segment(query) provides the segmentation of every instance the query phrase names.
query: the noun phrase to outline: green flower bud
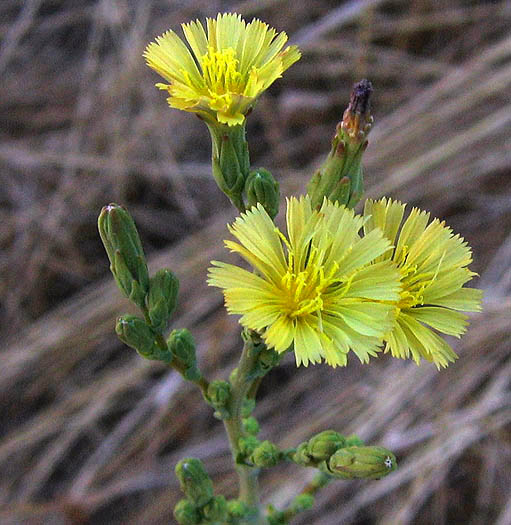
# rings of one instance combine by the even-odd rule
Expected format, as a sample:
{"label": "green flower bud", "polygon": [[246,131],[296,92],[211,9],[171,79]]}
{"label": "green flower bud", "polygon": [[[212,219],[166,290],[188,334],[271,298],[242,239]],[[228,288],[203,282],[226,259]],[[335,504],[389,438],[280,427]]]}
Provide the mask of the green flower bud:
{"label": "green flower bud", "polygon": [[226,500],[224,496],[220,495],[212,498],[202,509],[202,513],[207,523],[223,525],[227,522],[228,510],[227,504]]}
{"label": "green flower bud", "polygon": [[158,345],[156,341],[156,334],[152,328],[146,324],[144,320],[132,315],[124,315],[117,320],[115,329],[118,336],[124,343],[133,348],[142,356],[147,359],[156,360],[160,360],[168,363],[172,360],[172,356],[170,352],[162,350]]}
{"label": "green flower bud", "polygon": [[308,451],[308,442],[302,442],[297,448],[295,452],[292,457],[292,461],[300,465],[307,466],[311,464],[311,458]]}
{"label": "green flower bud", "polygon": [[176,505],[174,509],[174,516],[177,522],[181,525],[198,525],[201,521],[201,517],[196,506],[193,503],[186,499],[181,499]]}
{"label": "green flower bud", "polygon": [[258,361],[258,365],[261,371],[261,375],[263,376],[267,373],[273,368],[278,365],[284,354],[280,354],[273,349],[269,348],[264,345],[264,348],[261,350]]}
{"label": "green flower bud", "polygon": [[274,444],[269,441],[264,441],[255,448],[250,457],[250,461],[257,467],[271,467],[276,465],[280,461],[281,455],[280,451]]}
{"label": "green flower bud", "polygon": [[221,380],[214,380],[209,384],[208,391],[208,397],[211,403],[215,408],[220,407],[225,407],[229,403],[231,396],[231,386],[229,382]]}
{"label": "green flower bud", "polygon": [[248,434],[256,436],[259,432],[260,431],[260,427],[258,421],[252,416],[249,417],[242,420],[243,426],[244,431]]}
{"label": "green flower bud", "polygon": [[229,382],[220,380],[216,380],[209,383],[207,394],[210,405],[216,410],[215,415],[217,418],[222,419],[228,418],[230,414],[227,408],[230,402],[231,396],[231,386]]}
{"label": "green flower bud", "polygon": [[239,439],[238,443],[240,454],[243,459],[251,455],[255,449],[261,442],[254,436],[247,436]]}
{"label": "green flower bud", "polygon": [[270,172],[263,168],[259,168],[250,172],[245,182],[245,192],[247,200],[247,209],[260,203],[273,220],[278,213],[280,197],[279,184],[273,177]]}
{"label": "green flower bud", "polygon": [[315,500],[314,496],[310,494],[304,493],[299,495],[295,497],[292,503],[292,508],[295,513],[299,513],[309,509],[313,507]]}
{"label": "green flower bud", "polygon": [[176,358],[180,360],[184,367],[185,371],[184,376],[187,380],[194,381],[200,379],[201,375],[197,367],[196,352],[195,342],[191,333],[186,329],[177,329],[172,331],[167,340],[168,347],[171,354]]}
{"label": "green flower bud", "polygon": [[245,125],[229,126],[218,124],[207,124],[212,138],[212,169],[213,175],[219,187],[231,200],[238,209],[242,209],[243,205],[242,194],[249,168],[249,161],[248,146],[245,137]]}
{"label": "green flower bud", "polygon": [[364,443],[357,435],[353,434],[346,437],[346,447],[355,446],[364,446]]}
{"label": "green flower bud", "polygon": [[333,201],[353,209],[363,196],[363,183],[362,156],[367,146],[367,137],[370,131],[373,120],[370,110],[370,98],[372,91],[372,85],[368,80],[363,80],[354,85],[351,95],[349,106],[344,113],[342,122],[338,124],[329,155],[323,164],[312,178],[308,186],[308,193],[311,197],[313,207],[319,208],[325,197]]}
{"label": "green flower bud", "polygon": [[145,257],[139,236],[134,222],[127,210],[116,204],[110,204],[102,209],[98,219],[98,227],[100,235],[110,261],[110,268],[120,289],[129,299],[140,307],[145,307],[145,298],[149,289],[149,276]]}
{"label": "green flower bud", "polygon": [[307,454],[313,462],[319,462],[327,460],[340,448],[344,447],[346,443],[345,438],[338,433],[332,430],[326,430],[314,436],[308,441]]}
{"label": "green flower bud", "polygon": [[149,317],[154,328],[160,332],[166,329],[171,316],[175,309],[177,304],[177,297],[179,286],[179,281],[171,271],[167,269],[160,269],[150,280],[149,293],[147,299],[147,305]]}
{"label": "green flower bud", "polygon": [[361,447],[354,446],[340,449],[328,460],[328,469],[331,475],[337,478],[344,479],[380,479],[396,469],[397,465],[396,459],[393,453],[383,447],[373,446],[367,446]]}
{"label": "green flower bud", "polygon": [[227,502],[228,515],[236,521],[248,517],[252,510],[243,502],[239,500],[231,500]]}
{"label": "green flower bud", "polygon": [[195,458],[185,458],[178,462],[175,468],[175,472],[180,484],[181,489],[188,499],[198,507],[202,507],[208,503],[213,497],[213,485],[209,476],[205,470],[202,462]]}
{"label": "green flower bud", "polygon": [[271,513],[267,516],[268,524],[271,525],[286,525],[290,521],[286,518],[286,514],[282,511],[277,511],[272,505],[268,505],[268,512]]}

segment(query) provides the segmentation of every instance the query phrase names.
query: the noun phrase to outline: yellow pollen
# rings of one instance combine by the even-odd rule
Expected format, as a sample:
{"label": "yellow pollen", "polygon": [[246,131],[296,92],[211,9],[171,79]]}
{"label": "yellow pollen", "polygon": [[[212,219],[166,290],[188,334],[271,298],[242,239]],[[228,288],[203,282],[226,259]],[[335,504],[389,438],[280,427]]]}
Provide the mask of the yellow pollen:
{"label": "yellow pollen", "polygon": [[324,307],[323,295],[329,286],[335,281],[334,276],[339,268],[334,264],[326,276],[321,262],[322,258],[320,253],[316,247],[311,247],[308,258],[303,269],[298,271],[295,267],[296,265],[296,258],[292,249],[288,253],[288,269],[281,279],[284,294],[286,298],[288,317],[293,318],[317,312],[319,321],[321,325],[321,312]]}
{"label": "yellow pollen", "polygon": [[232,93],[242,93],[242,76],[238,69],[239,62],[236,58],[234,49],[228,48],[221,51],[215,51],[213,47],[209,46],[208,52],[200,58],[200,63],[203,73],[203,77],[206,85],[211,96],[216,96]]}
{"label": "yellow pollen", "polygon": [[419,273],[416,265],[407,265],[403,262],[400,269],[401,275],[401,280],[403,287],[397,307],[401,309],[410,308],[424,304],[424,293],[426,289],[433,285],[436,280],[441,267],[442,262],[445,256],[445,251],[441,257],[434,272],[427,272]]}

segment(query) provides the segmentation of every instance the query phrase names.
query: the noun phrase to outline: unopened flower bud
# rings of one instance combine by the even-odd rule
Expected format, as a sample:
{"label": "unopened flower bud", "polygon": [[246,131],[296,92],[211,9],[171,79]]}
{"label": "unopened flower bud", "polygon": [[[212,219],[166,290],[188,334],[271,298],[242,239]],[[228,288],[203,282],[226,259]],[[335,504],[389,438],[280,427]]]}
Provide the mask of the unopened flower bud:
{"label": "unopened flower bud", "polygon": [[175,472],[180,484],[181,489],[188,499],[198,507],[202,507],[208,503],[213,497],[213,485],[209,476],[205,470],[202,462],[195,458],[185,458],[178,462],[175,468]]}
{"label": "unopened flower bud", "polygon": [[383,447],[371,446],[365,446],[361,447],[354,446],[340,449],[328,460],[328,470],[330,474],[337,478],[344,479],[378,479],[385,476],[397,468],[396,458],[393,453]]}
{"label": "unopened flower bud", "polygon": [[242,196],[246,178],[249,171],[249,160],[248,147],[245,137],[245,125],[229,126],[208,123],[208,127],[212,138],[212,169],[213,175],[219,187],[231,200],[235,206],[241,209],[243,201]]}
{"label": "unopened flower bud", "polygon": [[229,382],[221,380],[215,380],[210,383],[208,387],[207,394],[208,400],[211,406],[216,409],[215,415],[217,418],[222,419],[228,418],[230,414],[227,408],[231,399],[231,386]]}
{"label": "unopened flower bud", "polygon": [[198,525],[201,521],[201,517],[196,506],[190,501],[186,499],[181,499],[176,505],[174,509],[174,516],[177,522],[181,525]]}
{"label": "unopened flower bud", "polygon": [[243,502],[239,500],[231,500],[227,502],[228,514],[235,520],[240,520],[246,518],[251,513],[251,509]]}
{"label": "unopened flower bud", "polygon": [[296,451],[292,456],[292,461],[300,465],[309,466],[312,462],[311,458],[308,453],[308,442],[303,442],[297,447]]}
{"label": "unopened flower bud", "polygon": [[178,359],[183,365],[185,370],[184,377],[189,380],[195,380],[200,379],[201,375],[197,367],[196,352],[195,342],[191,333],[186,329],[177,329],[172,331],[167,340],[168,347],[171,354]]}
{"label": "unopened flower bud", "polygon": [[238,442],[239,449],[241,456],[245,458],[251,455],[256,448],[261,442],[254,436],[250,435],[245,437],[240,438]]}
{"label": "unopened flower bud", "polygon": [[220,495],[221,496],[214,496],[201,510],[206,522],[207,523],[223,525],[227,523],[228,509],[226,500],[224,496]]}
{"label": "unopened flower bud", "polygon": [[363,80],[354,85],[348,107],[344,113],[342,121],[338,124],[329,155],[323,164],[314,175],[308,186],[308,193],[311,197],[313,207],[319,208],[325,197],[331,201],[353,208],[361,199],[363,192],[362,156],[367,146],[367,137],[370,131],[373,121],[370,110],[370,98],[372,91],[372,85],[368,80]]}
{"label": "unopened flower bud", "polygon": [[175,309],[177,304],[177,297],[179,286],[179,281],[171,271],[167,269],[160,269],[150,280],[149,293],[147,299],[147,305],[149,317],[153,326],[157,330],[162,331],[166,329],[171,316]]}
{"label": "unopened flower bud", "polygon": [[110,261],[110,269],[121,291],[133,302],[140,307],[145,307],[145,298],[149,289],[149,276],[145,257],[139,236],[134,222],[127,210],[116,204],[110,204],[102,209],[98,219],[98,227],[100,235]]}
{"label": "unopened flower bud", "polygon": [[242,424],[243,422],[243,428],[246,433],[255,436],[259,433],[260,429],[259,423],[257,421],[253,416],[250,416],[250,417],[243,419]]}
{"label": "unopened flower bud", "polygon": [[319,462],[328,460],[337,450],[345,446],[346,442],[344,437],[337,432],[330,430],[326,430],[312,437],[308,442],[307,453],[313,462]]}
{"label": "unopened flower bud", "polygon": [[360,145],[365,141],[374,121],[370,109],[370,98],[373,91],[372,84],[368,80],[364,79],[354,85],[351,95],[349,104],[344,113],[341,125],[347,140],[350,145]]}
{"label": "unopened flower bud", "polygon": [[257,467],[271,467],[276,465],[279,461],[281,457],[281,454],[279,450],[274,444],[269,441],[264,441],[255,448],[250,457],[250,461]]}
{"label": "unopened flower bud", "polygon": [[274,219],[278,212],[279,208],[280,194],[278,182],[274,179],[270,172],[263,168],[258,169],[250,172],[245,183],[245,190],[247,202],[246,205],[247,209],[260,203],[264,208],[270,217]]}
{"label": "unopened flower bud", "polygon": [[117,320],[115,329],[118,336],[124,343],[133,348],[143,357],[152,360],[160,360],[168,363],[172,360],[172,356],[170,352],[160,348],[156,341],[157,335],[153,329],[145,323],[142,319],[132,315],[124,315]]}
{"label": "unopened flower bud", "polygon": [[313,507],[315,499],[313,495],[307,493],[303,493],[296,496],[293,501],[291,505],[292,510],[296,513],[300,513]]}
{"label": "unopened flower bud", "polygon": [[280,354],[272,348],[268,348],[265,344],[259,355],[258,364],[262,377],[278,364],[282,358],[283,354]]}
{"label": "unopened flower bud", "polygon": [[231,386],[229,382],[221,380],[213,380],[209,385],[207,393],[211,403],[215,407],[225,407],[230,400],[231,394]]}

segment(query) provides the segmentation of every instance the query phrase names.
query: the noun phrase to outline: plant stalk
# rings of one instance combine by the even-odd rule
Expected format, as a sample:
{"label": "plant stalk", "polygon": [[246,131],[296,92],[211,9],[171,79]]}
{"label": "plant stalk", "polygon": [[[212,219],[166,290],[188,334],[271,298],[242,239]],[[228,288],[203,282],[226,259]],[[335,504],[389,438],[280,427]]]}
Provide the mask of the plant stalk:
{"label": "plant stalk", "polygon": [[245,435],[242,424],[242,412],[243,402],[255,381],[251,376],[257,362],[257,354],[254,350],[254,342],[248,338],[245,342],[236,374],[232,381],[232,386],[230,411],[230,417],[224,420],[224,425],[227,433],[236,471],[239,477],[239,493],[238,498],[254,509],[254,517],[246,522],[255,525],[265,525],[267,522],[261,514],[259,488],[258,484],[259,468],[238,464],[237,461],[240,450],[239,445],[239,439]]}

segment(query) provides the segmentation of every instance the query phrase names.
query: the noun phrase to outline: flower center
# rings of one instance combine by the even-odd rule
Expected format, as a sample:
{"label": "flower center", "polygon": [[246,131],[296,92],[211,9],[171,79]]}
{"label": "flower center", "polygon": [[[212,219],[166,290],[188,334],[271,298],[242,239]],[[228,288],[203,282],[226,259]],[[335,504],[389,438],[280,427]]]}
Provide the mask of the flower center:
{"label": "flower center", "polygon": [[[400,261],[396,261],[398,265],[401,275],[401,281],[403,288],[400,295],[400,299],[397,304],[397,308],[404,309],[411,308],[424,305],[424,291],[432,285],[433,285],[437,277],[445,254],[443,254],[439,261],[435,271],[423,272],[419,272],[417,265],[407,264],[407,253],[406,253]],[[406,248],[403,252],[407,252]]]}
{"label": "flower center", "polygon": [[334,264],[326,276],[323,261],[323,254],[316,248],[311,246],[307,257],[302,269],[297,268],[295,253],[290,249],[288,256],[288,268],[281,280],[282,287],[286,298],[286,304],[285,308],[289,317],[294,318],[307,315],[316,312],[322,312],[324,305],[323,296],[327,288],[335,282],[334,276],[337,272],[338,266]]}
{"label": "flower center", "polygon": [[236,58],[234,49],[228,48],[217,52],[212,46],[208,46],[208,52],[200,58],[200,63],[202,70],[204,80],[209,92],[210,96],[220,96],[232,93],[242,93],[242,76],[238,69],[238,59]]}

